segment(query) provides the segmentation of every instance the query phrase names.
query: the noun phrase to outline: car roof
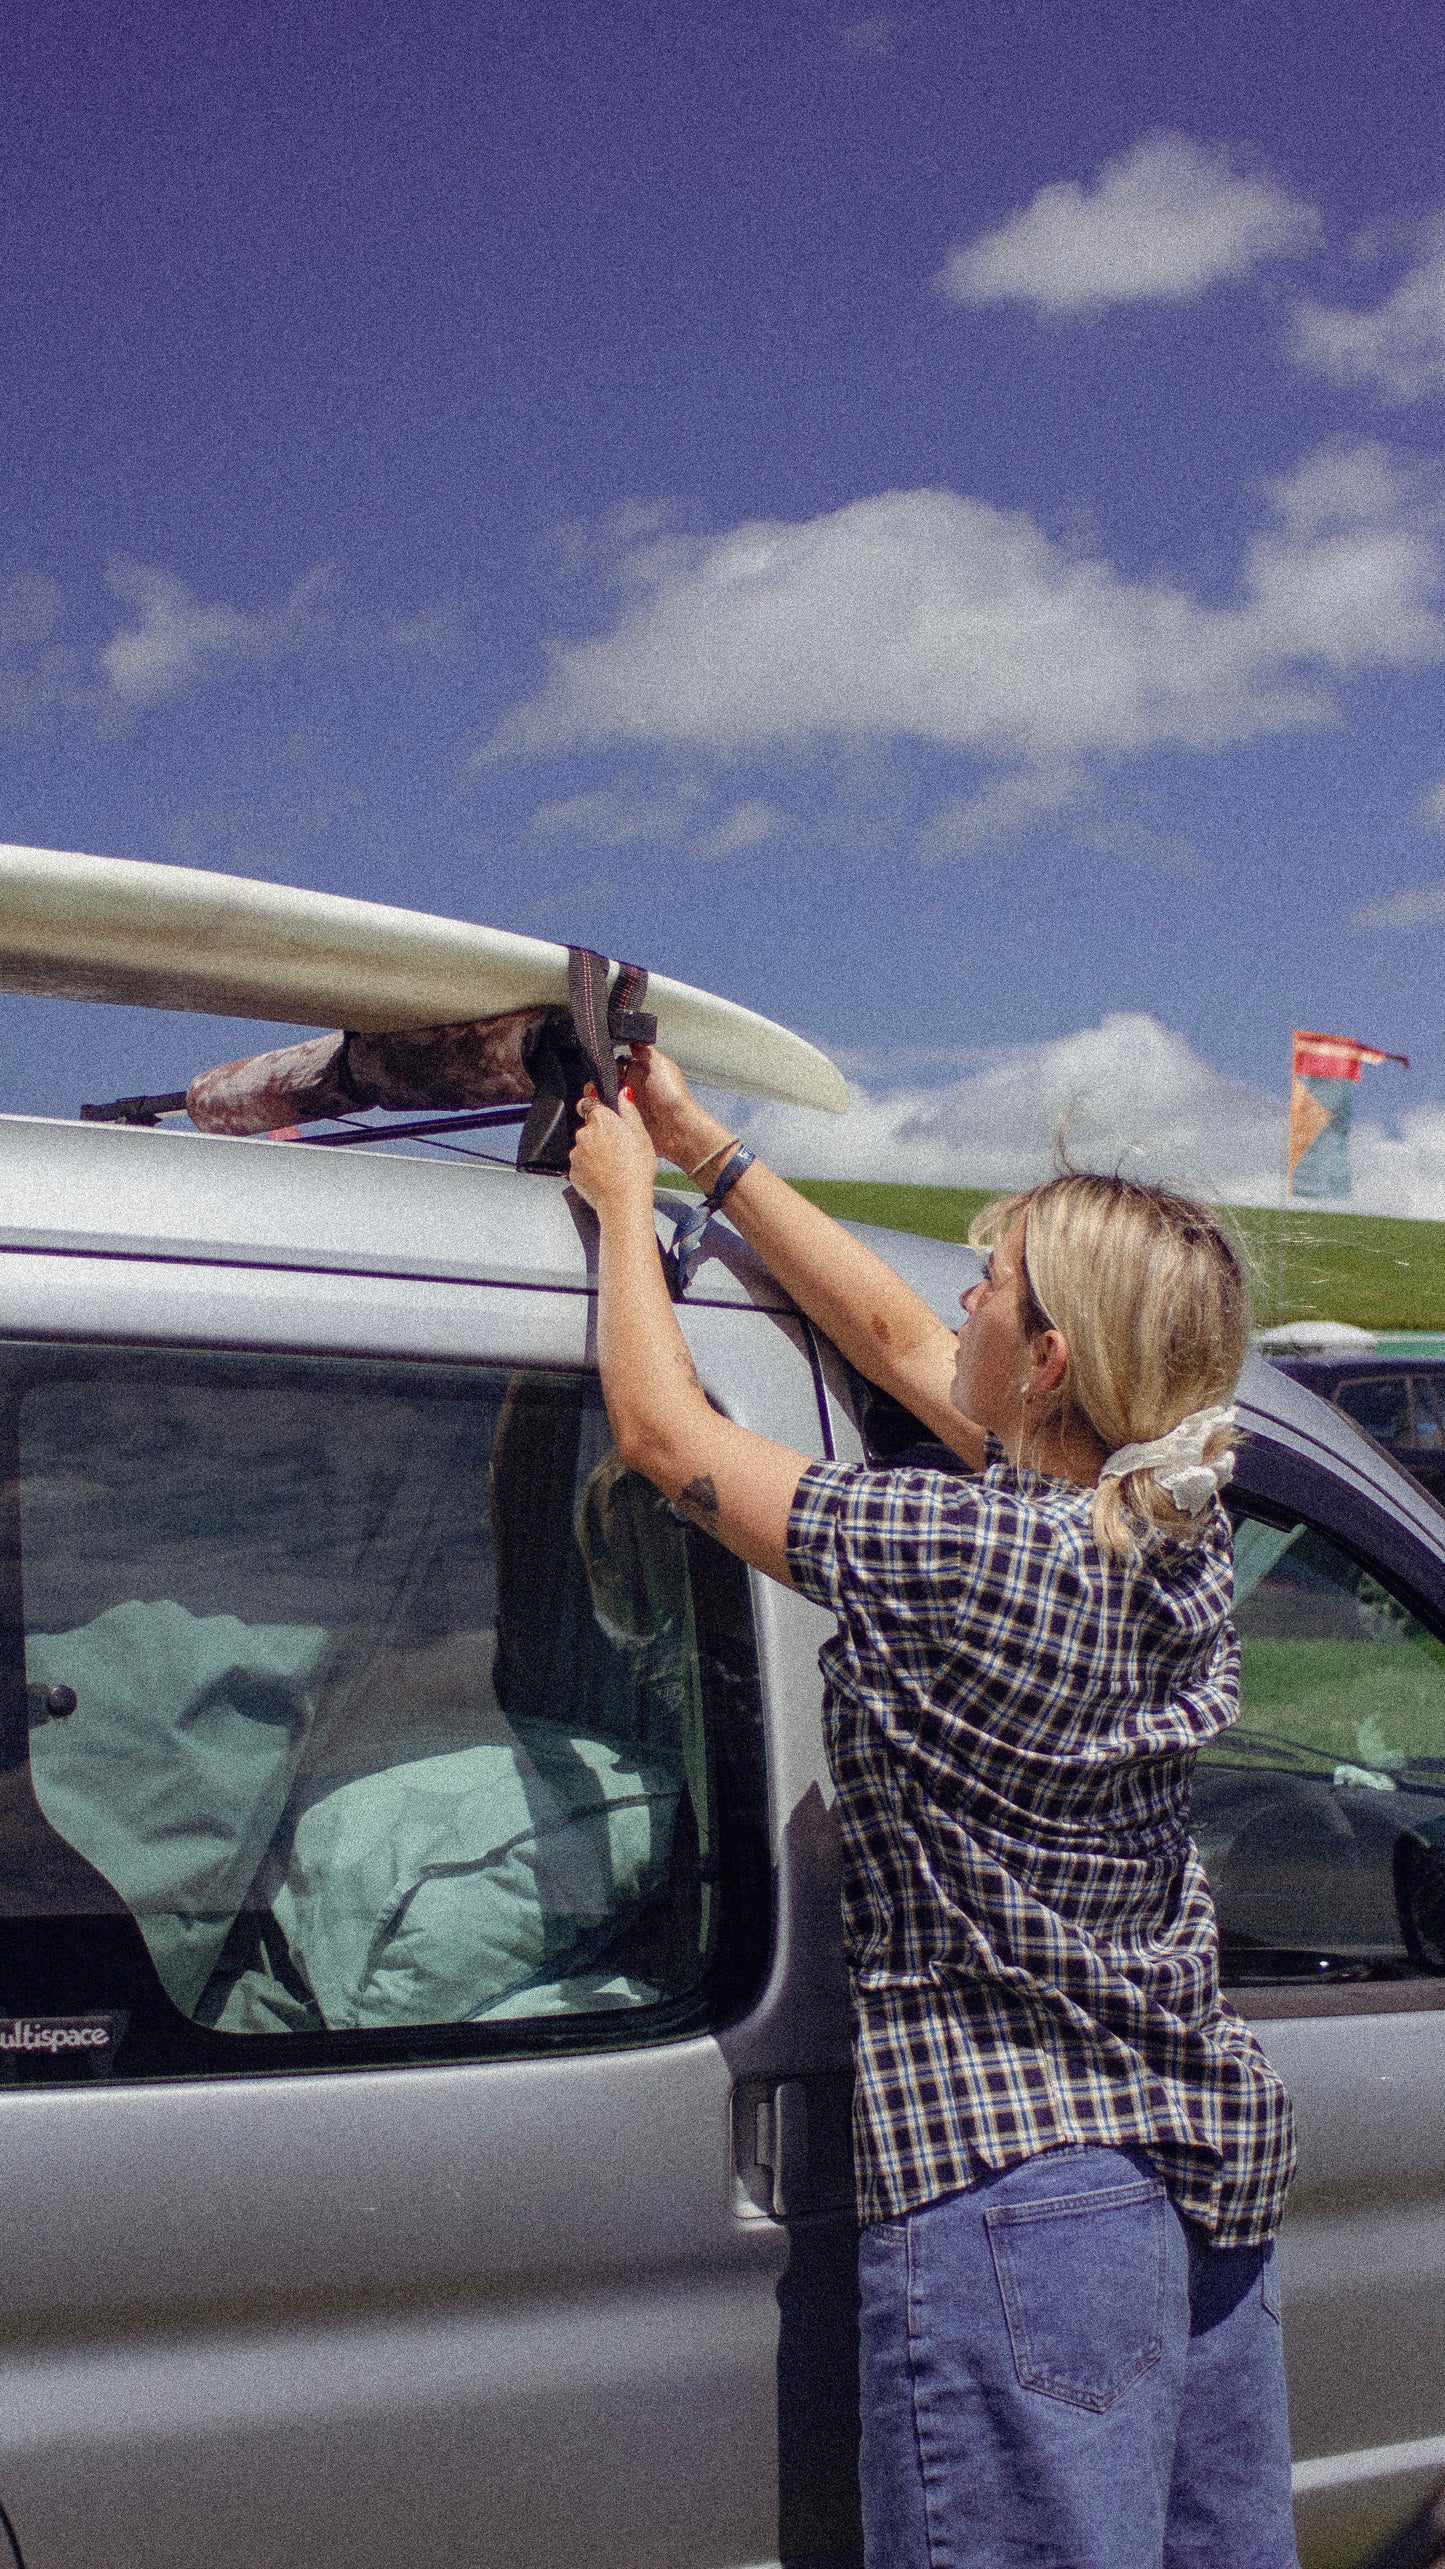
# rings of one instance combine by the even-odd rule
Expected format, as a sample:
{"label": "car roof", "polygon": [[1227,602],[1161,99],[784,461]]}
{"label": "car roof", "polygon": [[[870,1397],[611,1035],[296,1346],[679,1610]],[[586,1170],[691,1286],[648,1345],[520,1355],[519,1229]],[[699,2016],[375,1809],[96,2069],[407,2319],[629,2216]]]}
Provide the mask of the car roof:
{"label": "car roof", "polygon": [[1270,1362],[1291,1373],[1302,1369],[1331,1378],[1405,1370],[1438,1372],[1445,1369],[1445,1357],[1433,1350],[1421,1353],[1407,1346],[1397,1346],[1320,1351],[1261,1349]]}

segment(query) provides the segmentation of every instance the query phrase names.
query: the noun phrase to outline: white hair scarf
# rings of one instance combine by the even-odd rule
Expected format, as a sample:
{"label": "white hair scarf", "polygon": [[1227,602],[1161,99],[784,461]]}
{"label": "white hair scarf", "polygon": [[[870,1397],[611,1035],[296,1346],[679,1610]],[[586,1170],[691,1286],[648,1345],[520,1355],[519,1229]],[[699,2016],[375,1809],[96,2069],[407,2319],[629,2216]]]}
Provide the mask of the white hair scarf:
{"label": "white hair scarf", "polygon": [[1203,1447],[1214,1433],[1234,1427],[1237,1414],[1232,1406],[1216,1406],[1190,1413],[1166,1434],[1152,1440],[1123,1446],[1108,1456],[1101,1469],[1100,1481],[1121,1478],[1136,1472],[1147,1471],[1183,1515],[1194,1517],[1210,1504],[1233,1474],[1237,1456],[1231,1448],[1206,1462]]}

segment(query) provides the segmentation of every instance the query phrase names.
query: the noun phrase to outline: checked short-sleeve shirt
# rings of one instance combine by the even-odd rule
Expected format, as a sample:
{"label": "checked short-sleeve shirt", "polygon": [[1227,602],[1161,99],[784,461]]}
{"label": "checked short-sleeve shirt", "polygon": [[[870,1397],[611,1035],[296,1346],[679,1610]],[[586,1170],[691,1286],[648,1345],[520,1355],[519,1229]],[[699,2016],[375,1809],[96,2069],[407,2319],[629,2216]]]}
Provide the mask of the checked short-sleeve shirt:
{"label": "checked short-sleeve shirt", "polygon": [[1269,2240],[1278,2228],[1295,2155],[1290,2101],[1251,2033],[1220,1998],[1216,1912],[1188,1824],[1195,1752],[1238,1717],[1229,1525],[1221,1508],[1198,1548],[1161,1541],[1133,1568],[1102,1555],[1091,1537],[1090,1491],[993,1463],[979,1476],[811,1465],[800,1479],[788,1529],[788,1561],[798,1589],[838,1617],[838,1635],[823,1647],[827,1741],[842,1832],[845,1930],[854,1993],[859,2211],[865,2222],[892,2218],[1054,2146],[1137,2145],[1151,2154],[1179,2210],[1225,2248]]}

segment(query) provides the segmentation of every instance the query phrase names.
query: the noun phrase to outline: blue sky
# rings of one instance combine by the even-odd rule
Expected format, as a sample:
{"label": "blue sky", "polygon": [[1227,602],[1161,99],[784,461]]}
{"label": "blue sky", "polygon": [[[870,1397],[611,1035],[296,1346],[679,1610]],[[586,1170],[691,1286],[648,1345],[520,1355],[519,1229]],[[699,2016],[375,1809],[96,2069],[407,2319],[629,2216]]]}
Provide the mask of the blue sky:
{"label": "blue sky", "polygon": [[[1036,1098],[1080,1077],[1143,1125],[1169,1092],[1179,1171],[1258,1191],[1235,1148],[1247,1099],[1265,1166],[1293,1023],[1352,1033],[1412,1056],[1411,1074],[1373,1073],[1367,1108],[1400,1125],[1367,1162],[1380,1199],[1445,1213],[1445,604],[1445,19],[1432,7],[1197,5],[661,5],[164,7],[41,3],[0,32],[8,158],[0,268],[0,839],[263,874],[589,942],[738,996],[838,1049],[866,1091],[847,1159],[996,1174],[968,1119],[992,1096],[1000,1174]],[[82,1096],[170,1083],[253,1040],[244,1029],[4,1001],[5,1104],[68,1113]],[[844,1147],[791,1136],[799,1165]]]}

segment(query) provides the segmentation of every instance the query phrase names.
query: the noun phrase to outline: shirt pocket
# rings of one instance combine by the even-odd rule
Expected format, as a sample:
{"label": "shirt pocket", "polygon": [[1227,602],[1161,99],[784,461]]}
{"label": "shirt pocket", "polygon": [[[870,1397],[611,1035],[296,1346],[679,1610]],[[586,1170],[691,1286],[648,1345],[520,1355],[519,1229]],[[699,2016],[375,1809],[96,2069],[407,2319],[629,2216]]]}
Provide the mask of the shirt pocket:
{"label": "shirt pocket", "polygon": [[1024,2389],[1101,2414],[1160,2359],[1163,2347],[1167,2245],[1165,2189],[1155,2181],[1144,2180],[989,2209],[984,2216],[1018,2380]]}

